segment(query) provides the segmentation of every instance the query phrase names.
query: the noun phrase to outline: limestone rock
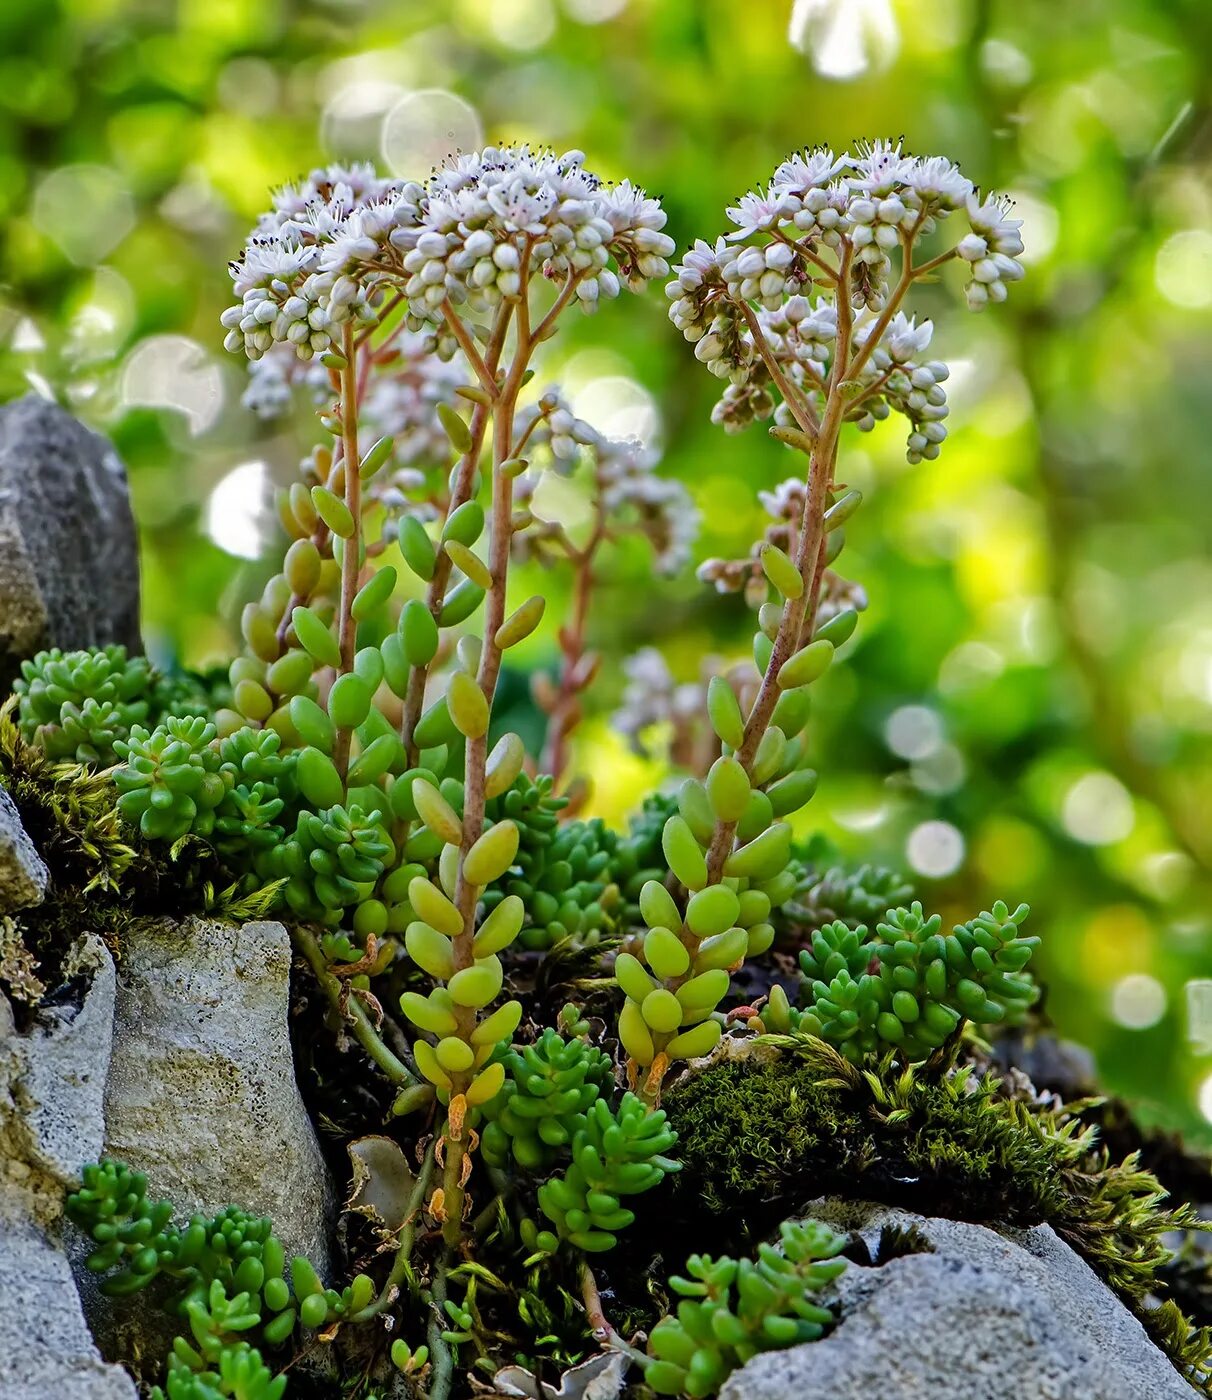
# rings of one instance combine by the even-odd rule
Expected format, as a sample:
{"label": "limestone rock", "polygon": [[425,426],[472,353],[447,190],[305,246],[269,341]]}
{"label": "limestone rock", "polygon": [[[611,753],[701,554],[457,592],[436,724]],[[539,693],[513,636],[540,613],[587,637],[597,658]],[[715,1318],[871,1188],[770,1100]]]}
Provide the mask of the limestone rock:
{"label": "limestone rock", "polygon": [[88,1330],[61,1240],[64,1195],[83,1163],[99,1155],[103,1138],[103,1094],[110,1049],[115,985],[113,964],[101,941],[89,934],[68,959],[71,984],[86,988],[79,997],[42,1010],[29,1034],[18,1034],[8,1001],[0,995],[0,1394],[7,1400],[135,1400],[137,1392],[131,1378],[119,1368],[103,1364]]}
{"label": "limestone rock", "polygon": [[830,1200],[810,1205],[805,1214],[862,1235],[874,1256],[882,1226],[916,1227],[935,1251],[903,1255],[868,1268],[851,1264],[824,1298],[842,1319],[839,1326],[821,1341],[759,1355],[732,1375],[721,1390],[719,1400],[797,1400],[816,1395],[845,1400],[884,1396],[905,1400],[1004,1400],[1008,1395],[1054,1400],[1189,1400],[1197,1393],[1153,1344],[1140,1323],[1067,1245],[1047,1226],[998,1232],[980,1225],[926,1217],[871,1204]]}
{"label": "limestone rock", "polygon": [[132,652],[140,651],[138,551],[124,468],[110,444],[55,404],[31,394],[0,408],[0,689],[7,690],[22,661],[48,645],[71,649],[121,642]]}
{"label": "limestone rock", "polygon": [[0,914],[34,906],[40,903],[45,895],[49,880],[47,869],[22,825],[17,809],[6,791],[0,786]]}
{"label": "limestone rock", "polygon": [[332,1184],[295,1080],[287,1020],[290,964],[289,938],[280,922],[260,922],[238,925],[191,917],[179,923],[163,920],[135,925],[125,934],[119,971],[113,1049],[105,1098],[106,1154],[146,1173],[151,1197],[173,1200],[182,1219],[195,1212],[215,1213],[230,1203],[271,1218],[289,1253],[306,1253],[323,1273],[329,1262],[329,1228],[334,1209]]}

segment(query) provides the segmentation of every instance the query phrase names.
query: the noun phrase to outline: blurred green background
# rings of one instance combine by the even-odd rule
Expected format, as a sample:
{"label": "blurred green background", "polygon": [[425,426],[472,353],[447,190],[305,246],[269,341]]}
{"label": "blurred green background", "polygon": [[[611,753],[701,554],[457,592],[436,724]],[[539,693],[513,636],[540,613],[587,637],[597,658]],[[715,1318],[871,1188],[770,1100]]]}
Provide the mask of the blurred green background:
{"label": "blurred green background", "polygon": [[[824,781],[810,815],[848,853],[905,867],[943,915],[966,916],[995,897],[1032,902],[1055,1021],[1094,1050],[1107,1081],[1164,1122],[1212,1133],[1212,850],[1212,452],[1212,5],[1198,0],[489,0],[5,0],[0,7],[0,399],[37,387],[112,435],[129,465],[143,537],[148,641],[156,655],[202,665],[236,647],[238,608],[271,571],[279,541],[256,505],[267,478],[289,480],[308,431],[263,425],[239,405],[245,366],[221,350],[226,267],[271,187],[326,159],[372,158],[404,175],[422,175],[444,143],[520,139],[584,148],[591,169],[637,180],[663,197],[678,244],[724,231],[723,207],[800,145],[903,133],[913,151],[952,155],[979,184],[1012,192],[1025,222],[1027,277],[1004,308],[970,317],[952,281],[929,291],[938,352],[951,363],[952,434],[938,462],[908,469],[899,427],[847,442],[840,475],[867,493],[844,562],[872,597],[849,660],[824,681],[814,734]],[[656,439],[704,512],[699,554],[741,555],[762,526],[755,494],[797,467],[760,429],[729,438],[708,422],[717,385],[693,359],[653,290],[570,324],[547,362],[598,426]],[[738,599],[720,599],[688,577],[655,589],[639,552],[598,599],[593,640],[611,654],[578,746],[600,810],[616,820],[662,773],[629,754],[607,721],[623,683],[618,659],[640,645],[659,644],[679,678],[695,679],[703,652],[742,656],[751,626]],[[559,603],[563,581],[541,581]]]}

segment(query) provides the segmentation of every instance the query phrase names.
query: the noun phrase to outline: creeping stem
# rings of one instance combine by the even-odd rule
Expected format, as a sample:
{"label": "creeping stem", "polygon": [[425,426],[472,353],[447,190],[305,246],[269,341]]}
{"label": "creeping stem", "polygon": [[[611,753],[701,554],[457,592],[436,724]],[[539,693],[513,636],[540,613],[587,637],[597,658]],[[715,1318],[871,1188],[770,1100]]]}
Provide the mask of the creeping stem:
{"label": "creeping stem", "polygon": [[415,1107],[420,1107],[433,1099],[432,1087],[423,1083],[401,1059],[394,1054],[379,1035],[368,1013],[355,993],[344,999],[341,981],[332,973],[314,932],[305,925],[292,925],[292,938],[310,967],[332,1010],[339,1015],[352,1021],[352,1033],[369,1056],[394,1083],[416,1095]]}

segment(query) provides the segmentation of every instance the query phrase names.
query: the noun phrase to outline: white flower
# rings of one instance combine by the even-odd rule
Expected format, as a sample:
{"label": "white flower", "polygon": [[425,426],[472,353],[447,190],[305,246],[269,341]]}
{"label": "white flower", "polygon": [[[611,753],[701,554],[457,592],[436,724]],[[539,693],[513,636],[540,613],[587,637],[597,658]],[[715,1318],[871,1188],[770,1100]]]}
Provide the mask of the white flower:
{"label": "white flower", "polygon": [[873,195],[887,195],[907,186],[915,163],[914,159],[903,152],[901,140],[894,144],[880,139],[860,146],[860,154],[853,164],[854,172],[850,182],[856,187]]}
{"label": "white flower", "polygon": [[943,156],[915,159],[906,177],[907,192],[915,206],[933,212],[947,212],[963,207],[973,191],[973,183],[964,176],[955,163]]}
{"label": "white flower", "polygon": [[789,218],[795,211],[795,204],[786,193],[772,188],[766,193],[747,193],[739,198],[737,205],[726,208],[727,217],[738,226],[738,230],[728,236],[730,241],[742,240],[759,231],[767,232]]}
{"label": "white flower", "polygon": [[974,233],[983,238],[990,250],[1014,258],[1024,250],[1021,235],[1022,220],[1009,217],[1014,204],[1005,196],[992,196],[981,204],[978,194],[974,191],[967,196],[966,205],[969,222]]}
{"label": "white flower", "polygon": [[400,228],[414,225],[419,213],[420,185],[378,179],[370,165],[316,169],[303,181],[276,193],[273,210],[261,217],[241,256],[231,264],[232,283],[241,303],[228,309],[221,319],[229,331],[224,344],[257,360],[275,343],[289,343],[300,358],[307,359],[328,349],[335,337],[332,328],[350,319],[371,319],[370,300],[381,273],[368,268]]}
{"label": "white flower", "polygon": [[891,321],[885,334],[884,343],[892,360],[902,364],[927,349],[932,339],[933,321],[925,320],[919,326],[914,318],[907,317],[903,312],[898,312]]}
{"label": "white flower", "polygon": [[583,154],[577,150],[558,155],[525,147],[489,148],[439,169],[426,187],[425,206],[415,237],[393,239],[402,253],[410,313],[416,322],[439,319],[445,300],[482,312],[520,294],[525,277],[535,271],[556,279],[577,278],[577,302],[586,312],[618,294],[622,284],[638,290],[649,278],[666,275],[673,242],[661,231],[666,219],[658,201],[628,182],[609,188],[583,168]]}
{"label": "white flower", "polygon": [[971,280],[966,289],[968,305],[973,310],[983,309],[990,301],[1001,302],[1007,298],[1007,283],[1022,279],[1023,268],[1017,257],[1024,250],[1021,235],[1022,220],[1010,218],[1012,202],[1004,196],[993,196],[982,203],[974,190],[967,196],[966,209],[972,232],[957,244],[957,253],[971,267]]}
{"label": "white flower", "polygon": [[810,150],[796,153],[780,164],[771,180],[771,190],[796,197],[797,201],[802,201],[810,191],[823,188],[851,166],[851,158],[847,153],[837,158],[827,146],[820,146]]}

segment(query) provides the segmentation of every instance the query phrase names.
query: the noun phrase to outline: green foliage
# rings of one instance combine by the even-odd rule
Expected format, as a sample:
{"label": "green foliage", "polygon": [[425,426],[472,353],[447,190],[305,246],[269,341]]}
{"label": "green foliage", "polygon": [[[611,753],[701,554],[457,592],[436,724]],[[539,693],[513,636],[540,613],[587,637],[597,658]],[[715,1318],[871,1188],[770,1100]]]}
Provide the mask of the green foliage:
{"label": "green foliage", "polygon": [[381,823],[356,806],[348,810],[338,804],[320,812],[300,811],[293,835],[285,842],[273,846],[260,866],[270,878],[287,878],[283,896],[296,917],[336,928],[345,912],[370,897],[379,878],[394,854],[394,848]]}
{"label": "green foliage", "polygon": [[797,892],[782,908],[776,924],[781,940],[788,938],[804,939],[819,927],[840,920],[853,927],[863,924],[870,926],[888,910],[898,907],[913,897],[913,887],[900,872],[866,862],[851,869],[835,863],[820,868],[811,857],[811,842],[808,852],[795,852],[805,867],[797,882]]}
{"label": "green foliage", "polygon": [[621,1204],[621,1199],[653,1189],[667,1173],[678,1171],[679,1163],[666,1156],[678,1136],[667,1124],[664,1111],[650,1112],[634,1094],[626,1093],[615,1111],[600,1097],[586,1110],[584,1123],[576,1130],[571,1147],[572,1163],[563,1174],[546,1181],[538,1191],[539,1208],[555,1228],[555,1234],[543,1229],[534,1237],[537,1249],[552,1251],[561,1239],[586,1252],[600,1252],[614,1247],[617,1233],[633,1222],[635,1213]]}
{"label": "green foliage", "polygon": [[492,820],[508,817],[516,822],[521,837],[514,869],[485,896],[489,909],[506,894],[518,895],[527,910],[527,921],[518,939],[523,947],[542,951],[570,937],[579,946],[591,944],[625,926],[634,916],[639,890],[644,881],[660,874],[659,834],[643,828],[626,836],[611,831],[601,819],[560,821],[569,798],[553,794],[553,779],[547,774],[534,779],[522,774],[509,790],[488,805]]}
{"label": "green foliage", "polygon": [[[546,1186],[559,1236],[574,1243],[608,1235],[609,1221],[626,1214],[613,1187],[614,1154],[639,1118],[625,1105],[611,1114],[608,1066],[600,1052],[541,1031],[535,1045],[500,1049],[513,1039],[526,1012],[570,994],[582,1000],[561,1023],[581,1035],[594,1028],[610,994],[608,960],[518,957],[571,943],[573,952],[627,945],[613,966],[622,997],[619,1034],[646,1107],[654,1106],[670,1063],[713,1051],[725,1027],[732,974],[782,937],[789,945],[807,941],[807,1005],[795,1010],[774,992],[764,1013],[767,1030],[815,1031],[882,1084],[887,1054],[914,1062],[955,1048],[964,1021],[1015,1020],[1035,996],[1024,965],[1035,941],[1017,934],[1018,917],[997,909],[945,936],[939,919],[899,908],[912,891],[883,868],[827,866],[821,872],[790,840],[793,819],[811,797],[817,783],[807,746],[830,757],[848,802],[858,781],[846,766],[863,764],[867,774],[887,761],[878,737],[885,710],[920,691],[964,751],[982,752],[988,772],[971,774],[983,863],[1021,857],[1009,881],[1033,878],[1032,860],[1021,855],[1036,826],[1047,833],[1051,847],[1039,864],[1070,867],[1085,856],[1052,839],[1063,790],[1077,774],[1042,772],[1054,734],[1086,742],[1085,727],[1100,731],[1090,754],[1146,795],[1198,866],[1200,840],[1174,821],[1165,783],[1151,774],[1152,760],[1115,743],[1116,716],[1106,719],[1095,657],[1087,689],[1101,698],[1093,725],[1078,717],[1071,686],[1055,685],[1058,698],[1049,699],[1045,664],[1025,646],[1005,657],[990,638],[990,618],[1007,619],[1029,602],[1037,604],[1038,578],[1021,578],[1013,561],[1044,554],[1049,542],[1024,536],[1045,528],[1009,518],[1002,492],[972,504],[972,526],[954,552],[960,589],[945,577],[949,563],[910,573],[921,536],[918,518],[901,519],[892,492],[874,492],[871,508],[913,528],[874,530],[864,539],[864,567],[898,585],[885,590],[889,621],[861,636],[848,661],[863,684],[864,704],[853,705],[842,678],[813,689],[813,725],[807,740],[808,693],[854,633],[857,591],[835,572],[844,532],[834,527],[853,514],[860,493],[839,486],[827,518],[815,574],[792,559],[795,551],[795,504],[781,511],[772,537],[741,563],[742,584],[757,610],[757,632],[721,614],[719,637],[707,638],[693,608],[679,607],[679,666],[688,671],[699,657],[722,651],[729,663],[750,646],[759,671],[781,691],[773,716],[756,713],[752,671],[713,674],[707,687],[706,745],[684,745],[675,761],[700,774],[682,789],[676,804],[653,798],[627,838],[617,836],[596,819],[564,822],[550,779],[518,777],[522,756],[499,787],[482,749],[493,716],[493,691],[499,668],[506,688],[519,681],[509,664],[498,666],[506,648],[534,633],[543,611],[540,597],[504,618],[506,545],[487,562],[472,550],[485,526],[477,473],[480,408],[492,407],[497,436],[511,450],[530,437],[499,418],[513,415],[511,400],[504,414],[481,386],[525,383],[520,359],[515,375],[496,365],[455,406],[440,400],[432,415],[450,442],[397,461],[395,444],[385,436],[367,451],[373,433],[361,433],[361,460],[345,460],[357,444],[356,407],[365,381],[333,408],[332,396],[353,358],[351,337],[343,354],[335,353],[343,316],[356,321],[364,366],[396,358],[379,354],[402,328],[379,325],[352,277],[356,305],[337,299],[327,329],[299,324],[293,340],[306,353],[328,349],[319,378],[324,397],[318,429],[327,435],[279,506],[292,545],[258,601],[249,603],[239,620],[247,652],[233,662],[221,710],[188,685],[152,680],[146,715],[129,712],[143,701],[85,695],[87,687],[123,689],[115,674],[85,675],[58,707],[44,682],[32,734],[50,757],[69,756],[94,765],[125,753],[117,778],[122,813],[158,848],[153,859],[160,876],[210,842],[223,874],[216,904],[234,913],[277,895],[277,881],[292,919],[320,924],[326,930],[314,968],[327,994],[338,973],[356,972],[329,997],[333,1020],[353,1025],[381,1070],[407,1083],[415,1070],[434,1086],[451,1113],[437,1129],[448,1159],[445,1202],[434,1197],[434,1209],[447,1208],[447,1244],[458,1244],[462,1184],[474,1151],[463,1121],[483,1130],[483,1149],[488,1162],[551,1170],[571,1148],[572,1166]],[[191,59],[163,70],[177,74],[172,93],[157,93],[156,114],[174,108],[190,130],[161,171],[147,168],[138,117],[122,109],[130,92],[143,101],[147,94],[86,43],[82,50],[101,64],[99,81],[69,85],[114,148],[104,150],[104,165],[131,182],[116,192],[171,219],[183,155],[196,137],[199,149],[237,150],[305,168],[308,140],[295,113],[289,123],[274,114],[272,102],[224,103],[212,113],[208,93],[228,92],[229,59],[272,82],[311,60],[299,49],[309,41],[291,18],[265,26],[239,1],[217,18],[201,6],[181,20],[181,35],[156,32],[157,21],[139,18],[130,47]],[[689,129],[698,153],[678,149],[673,160],[679,174],[677,198],[683,215],[723,168],[731,171],[728,188],[752,182],[737,166],[757,124],[770,138],[782,119],[768,97],[790,81],[811,83],[812,42],[799,53],[786,43],[785,16],[746,15],[746,43],[738,47],[719,24],[680,0],[627,17],[626,25],[604,22],[600,54],[610,70],[637,77],[636,104],[697,103]],[[994,126],[1028,133],[982,154],[992,166],[1018,143],[1028,162],[1049,119],[1048,94],[1062,88],[1049,49],[986,6],[960,18],[930,52],[1012,55],[1011,76],[1005,62],[958,65],[964,77],[948,89],[946,64],[933,73],[945,131],[955,110],[979,112],[981,121],[960,123],[978,147],[992,113],[1000,115]],[[141,225],[94,288],[68,265],[91,270],[99,259],[68,256],[65,262],[53,248],[54,170],[32,216],[13,220],[11,257],[20,297],[62,298],[62,317],[76,327],[108,320],[139,326],[168,324],[165,308],[188,286],[188,318],[212,295],[203,278],[160,277],[153,296],[155,315],[79,317],[81,298],[135,290],[134,306],[147,312],[140,291],[165,265],[155,230]],[[735,490],[724,489],[737,464],[768,488],[779,468],[728,444],[709,450],[694,425],[694,411],[679,414],[670,457],[688,474],[694,473],[709,512],[708,531],[713,548],[750,548],[756,511],[739,507]],[[259,1393],[259,1361],[232,1339],[246,1313],[239,1292],[191,1302],[192,1356],[183,1356],[179,1384],[198,1387],[214,1384]],[[1065,219],[1040,285],[1046,289],[996,346],[1008,364],[1019,349],[1021,385],[1062,426],[1039,367],[1052,364],[1036,342],[1041,318],[1063,314],[1072,299],[1054,293],[1076,277],[1074,259],[1099,261]],[[173,539],[173,588],[166,587],[164,561],[152,592],[153,621],[187,645],[209,647],[215,634],[211,621],[224,578],[209,549],[187,552],[192,590],[175,587],[179,539]],[[903,845],[933,794],[948,791],[945,770],[915,769],[879,786],[888,818],[872,839],[885,858]],[[1083,145],[1129,152],[1131,140],[1075,137],[1072,176],[1035,169],[1030,180],[1015,164],[1003,173],[1035,194],[1031,222],[1047,227],[1049,202],[1066,211],[1073,202],[1063,196],[1101,186]],[[572,18],[562,17],[549,43],[533,56],[536,91],[565,87],[583,68]],[[1187,110],[1183,77],[1142,79],[1140,150],[1152,150],[1177,110]],[[116,823],[90,808],[89,828],[64,824],[85,856],[114,884],[125,849]],[[675,386],[679,403],[693,404],[694,388],[665,363],[662,336],[628,335],[623,354],[640,378]],[[1053,545],[1073,534],[1064,510],[1064,451],[1051,449],[1038,483],[1045,523]],[[56,128],[55,95],[60,85],[48,80],[31,96],[19,83],[14,90],[11,122],[36,130],[41,151]],[[632,642],[651,633],[657,615],[647,585],[619,588],[618,616],[600,629]],[[774,392],[759,364],[748,397],[723,401],[723,418],[731,428],[775,412]],[[1085,634],[1069,622],[1074,594],[1066,550],[1042,574],[1054,590],[1058,627]],[[703,360],[728,371],[712,342],[726,337],[738,349],[737,328],[705,306],[697,342]],[[372,978],[388,984],[417,1033],[410,1042],[391,1024],[371,989]],[[461,1304],[441,1298],[457,1345],[475,1329],[474,1287]],[[447,19],[469,54],[498,42],[469,14]],[[857,303],[876,309],[881,254],[861,262]],[[575,650],[568,626],[536,635],[526,665],[541,668],[553,642]],[[654,83],[651,73],[635,69],[636,34],[671,56]],[[777,315],[784,296],[773,261],[750,298]],[[396,570],[377,551],[397,547],[411,574],[402,609],[394,600]],[[1116,268],[1152,265],[1154,248],[1138,238],[1113,259]],[[1139,892],[1125,895],[1117,859],[1085,880],[1114,887],[1108,898],[1146,898]],[[896,1093],[867,1106],[877,1120],[899,1125],[907,1109]],[[214,200],[247,199],[246,182],[229,169],[224,180],[212,181]],[[504,266],[481,267],[484,286],[518,293],[518,279]],[[235,335],[259,353],[272,338],[266,317]],[[1132,184],[1116,185],[1116,209],[1139,209],[1150,200]],[[1074,355],[1061,379],[1078,380],[1107,357]],[[65,149],[75,167],[90,139],[84,115]],[[366,38],[357,18],[332,43],[360,53]],[[703,54],[731,54],[725,72],[701,83]],[[794,607],[825,575],[827,596],[800,619]],[[526,464],[494,460],[485,478],[512,481]],[[523,530],[538,498],[519,490],[512,503]],[[76,775],[77,801],[86,806],[109,782],[89,788],[89,774]],[[803,447],[786,406],[778,410],[782,441]],[[457,634],[488,598],[482,635]],[[861,404],[846,410],[859,426],[875,428],[877,399],[869,414]],[[1027,493],[1019,442],[1014,440],[1014,491]],[[1158,241],[1172,235],[1166,217],[1141,219]],[[1006,682],[992,701],[982,678],[1005,668]],[[1095,912],[1074,895],[1073,933]],[[118,425],[138,443],[155,415],[138,415],[141,426]],[[414,325],[422,321],[417,287],[406,289]],[[1005,801],[1008,782],[1029,775],[1012,806]],[[709,179],[686,176],[710,151]],[[430,298],[442,296],[442,277],[421,280]],[[445,675],[443,695],[433,698],[433,662]],[[370,479],[392,459],[379,480],[394,482],[377,497]],[[710,220],[692,229],[715,230],[720,199],[712,199]],[[537,521],[556,552],[557,523]],[[75,398],[102,403],[91,380]],[[429,692],[430,709],[412,714],[412,700]],[[950,1150],[942,1132],[933,1145],[941,1164]],[[878,460],[886,448],[878,428],[870,451]],[[648,165],[664,156],[634,149],[632,155]],[[910,404],[913,427],[920,428],[925,406]],[[1015,124],[999,119],[1034,112],[1037,121]],[[368,485],[361,516],[353,481]],[[779,146],[799,145],[803,131],[789,131]],[[557,576],[550,587],[554,601],[569,585]],[[908,390],[907,372],[897,370],[889,381]],[[448,327],[438,327],[435,339],[450,351]],[[612,667],[603,672],[602,695],[614,686]],[[625,281],[648,274],[634,259]],[[68,788],[56,789],[59,810],[66,811]],[[586,739],[590,768],[603,762]],[[487,327],[477,323],[476,340],[487,347]],[[1139,444],[1124,453],[1129,464],[1140,459]],[[592,558],[580,572],[587,584],[593,578]],[[158,435],[150,459],[165,459]],[[568,559],[576,559],[580,541],[569,540]],[[836,481],[848,475],[844,458],[837,463]],[[1013,771],[993,772],[1007,754]],[[485,322],[476,289],[471,309]],[[1172,563],[1170,539],[1158,566]],[[517,721],[520,730],[535,718],[532,709]],[[1133,33],[1149,18],[1132,13]],[[11,198],[21,200],[20,182],[10,183]],[[574,449],[575,435],[560,444],[560,453]],[[742,389],[739,375],[731,375],[730,391]],[[1120,295],[1102,301],[1122,311]],[[441,1376],[442,1351],[435,1343],[435,1362]],[[402,38],[411,33],[411,21],[400,21]],[[113,353],[125,354],[127,345],[115,339]],[[476,810],[485,787],[488,811]],[[580,667],[587,685],[596,668]],[[1101,133],[1098,114],[1086,126]],[[1182,67],[1161,62],[1151,72]],[[1042,710],[1053,724],[1034,723]],[[597,283],[583,283],[580,292],[596,291]],[[810,385],[806,401],[820,407]]]}
{"label": "green foliage", "polygon": [[172,842],[190,833],[206,837],[214,829],[215,811],[224,796],[224,782],[218,772],[219,758],[211,743],[216,733],[215,726],[201,718],[171,718],[151,732],[139,724],[132,728],[129,739],[116,741],[116,751],[126,762],[112,775],[119,794],[118,811],[147,838]]}
{"label": "green foliage", "polygon": [[190,1298],[185,1305],[191,1338],[176,1337],[169,1359],[165,1391],[153,1386],[151,1400],[217,1400],[226,1396],[238,1400],[279,1400],[286,1390],[286,1375],[274,1375],[262,1360],[260,1353],[239,1335],[258,1324],[259,1314],[248,1292],[229,1297],[217,1278],[203,1296]]}
{"label": "green foliage", "polygon": [[645,1380],[659,1395],[713,1396],[730,1373],[758,1353],[816,1340],[832,1320],[831,1312],[814,1301],[813,1295],[845,1268],[845,1261],[836,1257],[845,1246],[846,1237],[815,1221],[786,1222],[781,1226],[779,1245],[762,1244],[755,1260],[692,1254],[687,1261],[687,1277],[671,1276],[670,1289],[682,1298],[675,1315],[665,1317],[653,1331],[648,1345],[654,1358],[646,1367]]}
{"label": "green foliage", "polygon": [[613,1066],[608,1056],[582,1039],[565,1040],[556,1029],[548,1027],[532,1045],[509,1049],[504,1058],[506,1077],[503,1088],[485,1109],[486,1121],[482,1129],[482,1148],[486,1161],[504,1168],[511,1158],[526,1170],[537,1173],[554,1164],[561,1150],[567,1148],[585,1122],[585,1114],[613,1082]]}
{"label": "green foliage", "polygon": [[23,663],[13,689],[18,698],[18,727],[23,741],[41,749],[49,758],[110,767],[118,758],[117,741],[128,739],[134,726],[158,723],[169,716],[205,715],[209,704],[198,680],[184,675],[168,676],[154,671],[145,657],[129,657],[121,645],[64,652],[58,648],[43,651]]}
{"label": "green foliage", "polygon": [[12,688],[18,696],[18,726],[24,742],[37,745],[51,758],[108,766],[115,761],[115,740],[125,739],[134,725],[144,723],[150,716],[153,683],[151,668],[145,657],[128,657],[124,647],[113,645],[100,649],[63,652],[56,647],[22,663],[21,675]]}
{"label": "green foliage", "polygon": [[1017,1096],[1011,1085],[968,1064],[939,1076],[921,1067],[898,1068],[889,1059],[860,1069],[826,1043],[810,1035],[770,1037],[780,1052],[721,1062],[671,1088],[665,1102],[684,1166],[676,1188],[702,1198],[725,1229],[731,1219],[744,1218],[755,1228],[774,1202],[783,1215],[809,1194],[836,1192],[850,1197],[933,1202],[962,1218],[1009,1223],[1049,1223],[1130,1304],[1139,1308],[1152,1291],[1166,1292],[1159,1271],[1171,1257],[1167,1235],[1190,1226],[1196,1215],[1186,1204],[1162,1209],[1163,1192],[1154,1176],[1141,1169],[1135,1153],[1116,1163],[1099,1143],[1097,1127],[1082,1120],[1083,1104],[1065,1106]]}
{"label": "green foliage", "polygon": [[12,717],[17,701],[12,696],[0,709],[0,779],[13,797],[25,825],[56,876],[56,883],[61,889],[77,888],[85,895],[118,893],[138,856],[121,824],[110,779],[89,765],[53,762],[40,747],[25,744]]}
{"label": "green foliage", "polygon": [[172,1204],[148,1201],[146,1176],[109,1159],[84,1166],[81,1186],[66,1199],[67,1214],[97,1245],[85,1261],[87,1269],[101,1276],[100,1289],[113,1298],[137,1293],[161,1275],[172,1283],[167,1304],[188,1323],[189,1335],[175,1338],[166,1384],[168,1400],[210,1400],[214,1396],[231,1396],[238,1400],[275,1400],[285,1391],[285,1377],[273,1377],[244,1335],[256,1329],[271,1347],[287,1342],[298,1325],[314,1331],[359,1313],[370,1303],[376,1290],[368,1275],[358,1275],[341,1291],[325,1287],[304,1255],[289,1260],[267,1217],[256,1218],[231,1205],[212,1218],[193,1216],[183,1230],[174,1224]]}
{"label": "green foliage", "polygon": [[840,919],[817,930],[799,960],[806,979],[804,1009],[793,1009],[777,986],[761,1019],[768,1030],[783,1032],[791,1029],[821,1037],[857,1064],[892,1048],[905,1061],[926,1059],[959,1031],[965,1020],[987,1025],[1018,1020],[1038,996],[1036,986],[1024,970],[1040,940],[1019,934],[1029,911],[1024,904],[1012,912],[1000,901],[988,912],[942,936],[940,916],[925,917],[921,904],[889,911],[871,938],[863,924],[854,929]]}

